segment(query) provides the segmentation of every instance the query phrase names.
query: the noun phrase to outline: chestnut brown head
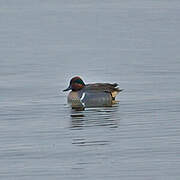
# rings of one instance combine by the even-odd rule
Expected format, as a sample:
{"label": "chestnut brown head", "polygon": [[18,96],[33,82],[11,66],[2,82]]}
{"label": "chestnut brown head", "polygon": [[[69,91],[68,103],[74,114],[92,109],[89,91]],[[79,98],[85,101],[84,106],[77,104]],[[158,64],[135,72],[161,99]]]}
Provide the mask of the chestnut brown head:
{"label": "chestnut brown head", "polygon": [[85,84],[82,79],[78,76],[74,77],[70,80],[70,83],[67,89],[66,89],[62,91],[67,91],[71,90],[74,91],[78,91],[82,89],[85,85]]}

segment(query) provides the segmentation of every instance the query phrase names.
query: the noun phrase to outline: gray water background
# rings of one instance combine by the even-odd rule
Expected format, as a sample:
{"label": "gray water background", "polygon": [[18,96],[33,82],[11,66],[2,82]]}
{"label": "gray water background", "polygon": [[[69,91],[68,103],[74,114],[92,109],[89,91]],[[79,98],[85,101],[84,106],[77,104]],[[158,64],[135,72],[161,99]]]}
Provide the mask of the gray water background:
{"label": "gray water background", "polygon": [[[180,0],[164,0],[142,0],[130,1],[114,0],[110,1],[106,0],[99,1],[91,0],[59,0],[33,0],[29,1],[21,0],[0,0],[0,180],[30,180],[91,179],[156,180],[176,180],[180,178]],[[70,78],[75,75],[81,76],[86,83],[97,82],[117,82],[124,91],[118,95],[119,104],[111,108],[103,108],[87,109],[83,112],[77,112],[80,116],[76,117],[76,112],[72,112],[66,102],[67,93],[63,93],[62,89],[67,88]]]}

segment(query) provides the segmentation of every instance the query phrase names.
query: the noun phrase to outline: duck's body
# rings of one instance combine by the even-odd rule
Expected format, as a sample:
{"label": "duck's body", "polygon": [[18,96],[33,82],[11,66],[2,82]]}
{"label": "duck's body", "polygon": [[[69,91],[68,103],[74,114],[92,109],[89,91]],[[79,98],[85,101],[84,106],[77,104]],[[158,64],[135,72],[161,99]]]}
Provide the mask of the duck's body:
{"label": "duck's body", "polygon": [[89,84],[85,84],[80,77],[75,77],[71,79],[69,87],[63,91],[73,90],[69,93],[68,98],[68,102],[71,106],[73,108],[78,108],[93,107],[112,106],[113,103],[117,94],[121,91],[117,86],[119,85],[115,83],[114,84],[106,83],[99,83]]}

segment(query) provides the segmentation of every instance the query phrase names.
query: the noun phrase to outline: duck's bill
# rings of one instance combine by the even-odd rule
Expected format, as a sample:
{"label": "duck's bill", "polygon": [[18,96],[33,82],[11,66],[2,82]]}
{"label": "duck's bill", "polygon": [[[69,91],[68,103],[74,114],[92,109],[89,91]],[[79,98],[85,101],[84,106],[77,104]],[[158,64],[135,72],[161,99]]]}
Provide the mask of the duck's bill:
{"label": "duck's bill", "polygon": [[72,90],[71,89],[70,85],[68,88],[63,90],[63,92],[66,91]]}

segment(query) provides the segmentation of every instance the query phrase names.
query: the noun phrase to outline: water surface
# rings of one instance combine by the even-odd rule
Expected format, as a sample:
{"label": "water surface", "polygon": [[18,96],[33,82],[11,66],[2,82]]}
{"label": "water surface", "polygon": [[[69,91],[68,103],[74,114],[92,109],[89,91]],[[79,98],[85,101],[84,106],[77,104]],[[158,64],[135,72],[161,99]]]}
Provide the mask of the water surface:
{"label": "water surface", "polygon": [[[180,160],[179,156],[180,142],[180,59],[180,41],[179,37],[180,27],[180,2],[176,0],[172,1],[164,0],[155,1],[151,0],[128,1],[71,1],[48,1],[34,0],[30,1],[18,0],[1,1],[0,14],[0,123],[0,179],[27,180],[36,179],[41,180],[58,179],[116,179],[131,180],[158,179],[177,180],[180,176]],[[119,104],[108,108],[97,108],[87,109],[82,112],[74,112],[67,106],[66,99],[67,94],[61,91],[68,86],[70,78],[75,75],[81,76],[86,83],[97,82],[117,82],[124,91],[118,95]]]}

